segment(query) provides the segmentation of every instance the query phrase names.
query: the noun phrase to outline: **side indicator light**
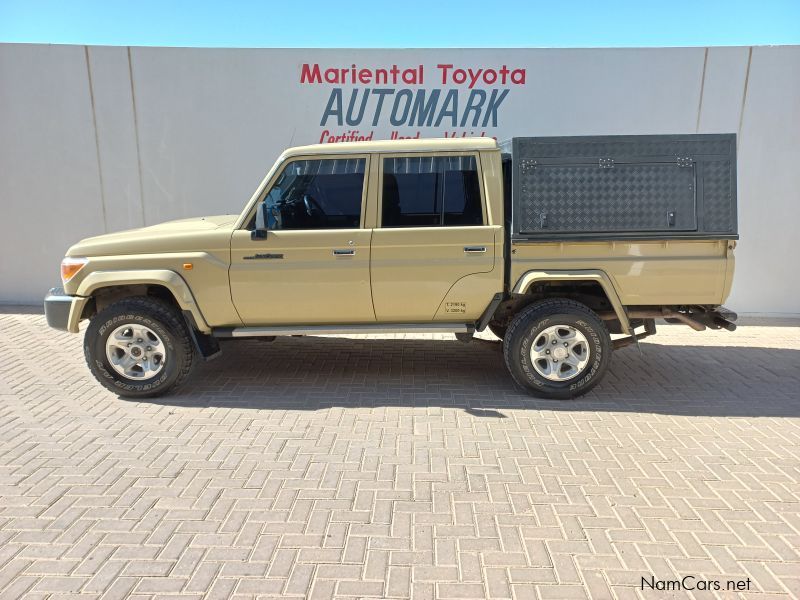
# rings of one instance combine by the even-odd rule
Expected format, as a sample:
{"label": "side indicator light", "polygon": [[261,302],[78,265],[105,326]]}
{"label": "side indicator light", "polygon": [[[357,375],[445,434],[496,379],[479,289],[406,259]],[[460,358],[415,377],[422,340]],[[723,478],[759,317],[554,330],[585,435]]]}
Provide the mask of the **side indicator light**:
{"label": "side indicator light", "polygon": [[64,285],[73,278],[87,263],[89,259],[83,258],[78,258],[66,257],[62,260],[60,269],[62,282]]}

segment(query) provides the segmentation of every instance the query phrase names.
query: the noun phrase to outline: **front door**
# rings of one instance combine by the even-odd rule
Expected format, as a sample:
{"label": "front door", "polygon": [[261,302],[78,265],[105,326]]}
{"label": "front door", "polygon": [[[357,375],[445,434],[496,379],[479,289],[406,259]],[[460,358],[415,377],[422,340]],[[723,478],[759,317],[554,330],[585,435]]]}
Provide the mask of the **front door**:
{"label": "front door", "polygon": [[371,257],[371,276],[373,301],[378,320],[400,322],[454,321],[463,323],[477,319],[487,306],[498,287],[498,278],[491,273],[496,268],[495,241],[500,232],[498,227],[488,226],[476,154],[438,153],[434,155],[404,155],[382,156],[380,170],[381,192],[378,227],[373,231]]}
{"label": "front door", "polygon": [[348,155],[319,159],[291,158],[267,187],[264,199],[268,232],[264,239],[251,239],[251,231],[255,226],[255,215],[246,228],[235,231],[231,241],[230,285],[233,302],[245,325],[322,324],[367,323],[376,321],[370,292],[369,269],[371,229],[364,229],[363,216],[366,199],[366,178],[368,157]]}

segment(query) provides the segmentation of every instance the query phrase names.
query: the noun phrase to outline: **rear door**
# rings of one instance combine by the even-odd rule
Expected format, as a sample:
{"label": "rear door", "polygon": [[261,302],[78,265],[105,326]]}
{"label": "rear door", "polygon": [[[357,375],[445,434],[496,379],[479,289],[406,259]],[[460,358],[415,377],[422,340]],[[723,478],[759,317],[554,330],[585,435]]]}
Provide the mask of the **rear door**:
{"label": "rear door", "polygon": [[487,225],[485,194],[481,180],[478,153],[446,153],[424,154],[404,154],[379,155],[378,222],[371,242],[371,280],[373,303],[377,319],[385,322],[468,321],[477,319],[488,304],[497,287],[496,278],[484,276],[495,268],[495,239],[498,229]]}

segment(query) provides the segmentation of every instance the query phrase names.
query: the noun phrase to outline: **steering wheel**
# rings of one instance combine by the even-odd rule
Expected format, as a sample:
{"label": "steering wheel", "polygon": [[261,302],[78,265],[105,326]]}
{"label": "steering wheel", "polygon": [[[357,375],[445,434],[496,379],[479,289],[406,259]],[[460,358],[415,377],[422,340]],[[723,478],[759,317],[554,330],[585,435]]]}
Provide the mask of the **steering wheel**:
{"label": "steering wheel", "polygon": [[324,212],[318,202],[310,195],[307,194],[303,196],[303,201],[307,215],[313,217],[326,216]]}

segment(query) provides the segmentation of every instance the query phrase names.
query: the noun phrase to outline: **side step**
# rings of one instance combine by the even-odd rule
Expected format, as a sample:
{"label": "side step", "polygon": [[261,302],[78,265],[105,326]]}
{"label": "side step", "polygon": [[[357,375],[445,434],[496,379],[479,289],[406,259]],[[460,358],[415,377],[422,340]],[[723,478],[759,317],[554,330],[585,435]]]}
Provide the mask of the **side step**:
{"label": "side step", "polygon": [[414,324],[402,323],[400,324],[375,324],[341,325],[289,326],[274,326],[223,328],[213,329],[213,336],[220,338],[237,338],[283,336],[346,335],[360,334],[437,333],[473,334],[476,328],[471,324],[447,323],[443,324],[431,323],[424,323]]}

